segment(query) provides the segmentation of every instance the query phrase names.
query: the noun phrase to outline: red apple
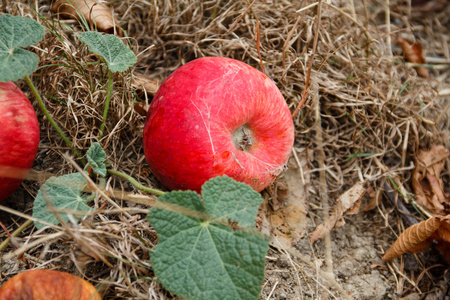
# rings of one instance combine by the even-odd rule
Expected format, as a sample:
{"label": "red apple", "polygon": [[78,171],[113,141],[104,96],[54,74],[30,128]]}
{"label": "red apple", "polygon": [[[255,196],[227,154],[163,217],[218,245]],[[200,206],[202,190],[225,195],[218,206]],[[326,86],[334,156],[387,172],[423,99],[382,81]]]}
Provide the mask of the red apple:
{"label": "red apple", "polygon": [[29,100],[23,92],[12,82],[0,82],[0,201],[4,200],[18,188],[32,165],[37,152],[39,141],[39,127],[37,118],[34,110]]}
{"label": "red apple", "polygon": [[101,300],[101,296],[93,285],[80,277],[63,272],[51,270],[46,270],[36,269],[22,272],[9,279],[4,285],[0,287],[0,299],[5,300],[24,300],[28,299],[37,300]]}
{"label": "red apple", "polygon": [[200,192],[203,183],[213,177],[226,175],[249,185],[258,192],[272,183],[284,168],[293,146],[294,138],[294,127],[290,112],[284,98],[272,80],[260,71],[242,62],[230,58],[214,57],[206,57],[194,60],[179,68],[164,81],[155,96],[148,111],[144,132],[144,149],[146,158],[152,172],[169,189],[188,189]]}

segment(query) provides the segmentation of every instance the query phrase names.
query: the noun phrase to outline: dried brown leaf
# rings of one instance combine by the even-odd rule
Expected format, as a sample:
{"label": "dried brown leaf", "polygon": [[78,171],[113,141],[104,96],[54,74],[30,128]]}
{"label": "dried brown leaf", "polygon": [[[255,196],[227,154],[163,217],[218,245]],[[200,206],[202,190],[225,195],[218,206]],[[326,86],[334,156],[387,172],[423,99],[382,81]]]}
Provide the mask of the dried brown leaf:
{"label": "dried brown leaf", "polygon": [[[277,194],[271,193],[271,200],[269,204],[266,200],[260,208],[257,218],[257,222],[261,231],[274,237],[282,244],[292,246],[297,244],[299,240],[303,237],[306,231],[308,207],[307,202],[308,196],[306,186],[309,182],[309,176],[305,176],[305,185],[303,185],[299,168],[291,167],[284,173],[283,178],[278,180],[278,189]],[[302,165],[303,170],[307,169],[308,163],[305,156],[303,155],[299,158]]]}
{"label": "dried brown leaf", "polygon": [[[137,92],[138,96],[146,99],[148,95],[153,96],[156,92],[158,88],[158,83],[157,81],[146,76],[138,73],[133,73],[132,86]],[[149,106],[146,102],[135,102],[134,106],[134,110],[139,114],[146,117]]]}
{"label": "dried brown leaf", "polygon": [[430,243],[428,240],[436,231],[440,226],[441,222],[439,217],[434,217],[409,227],[402,233],[384,255],[381,259],[385,262],[400,256],[405,253],[415,253],[423,250],[429,247]]}
{"label": "dried brown leaf", "polygon": [[381,196],[381,190],[379,190],[376,192],[374,191],[372,187],[370,187],[368,191],[370,199],[370,200],[363,209],[364,213],[365,212],[372,210],[378,206],[381,202],[382,197]]}
{"label": "dried brown leaf", "polygon": [[145,117],[147,114],[148,108],[149,110],[149,105],[144,102],[135,102],[134,105],[134,111],[138,113],[140,115]]}
{"label": "dried brown leaf", "polygon": [[141,74],[135,73],[133,73],[133,78],[132,85],[135,89],[139,90],[143,90],[147,93],[151,95],[154,95],[158,89],[158,83],[157,81],[146,76]]}
{"label": "dried brown leaf", "polygon": [[445,216],[447,217],[441,218],[441,224],[437,231],[435,233],[436,237],[433,240],[441,254],[449,263],[450,261],[450,215]]}
{"label": "dried brown leaf", "polygon": [[[425,64],[426,62],[425,58],[423,54],[422,45],[419,43],[413,43],[407,40],[399,37],[397,41],[400,46],[407,61],[408,61],[415,64]],[[423,77],[428,78],[429,76],[429,70],[423,67],[415,67],[416,70],[419,75]]]}
{"label": "dried brown leaf", "polygon": [[327,223],[320,224],[309,236],[311,244],[320,239],[322,239],[332,228],[344,226],[345,222],[342,215],[347,214],[355,214],[359,211],[361,199],[366,191],[362,182],[357,182],[353,187],[348,190],[338,198],[335,209],[331,215],[330,215]]}
{"label": "dried brown leaf", "polygon": [[441,219],[441,224],[437,231],[437,233],[438,237],[445,241],[450,243],[450,215],[447,215],[447,216]]}
{"label": "dried brown leaf", "polygon": [[[91,26],[96,26],[99,31],[105,32],[113,34],[115,29],[119,24],[117,20],[114,16],[111,9],[104,4],[94,0],[56,0],[50,8],[52,12],[58,13],[59,16],[80,20],[80,14],[84,17]],[[118,30],[117,35],[122,37],[122,31]]]}
{"label": "dried brown leaf", "polygon": [[445,159],[450,156],[450,152],[446,150],[444,146],[434,146],[428,151],[422,150],[418,152],[416,159],[416,165],[412,179],[412,184],[416,197],[417,202],[422,205],[435,215],[443,216],[449,213],[445,208],[450,206],[450,199],[444,194],[444,184],[441,178],[441,173],[445,167]]}

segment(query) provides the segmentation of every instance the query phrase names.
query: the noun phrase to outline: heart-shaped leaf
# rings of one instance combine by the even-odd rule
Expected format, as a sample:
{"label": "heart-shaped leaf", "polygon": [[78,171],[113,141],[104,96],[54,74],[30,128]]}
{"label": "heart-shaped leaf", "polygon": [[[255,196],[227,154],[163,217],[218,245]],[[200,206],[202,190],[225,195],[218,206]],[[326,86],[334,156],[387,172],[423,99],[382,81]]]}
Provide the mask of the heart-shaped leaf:
{"label": "heart-shaped leaf", "polygon": [[89,31],[83,33],[79,35],[79,39],[87,45],[90,51],[103,57],[105,60],[110,71],[113,72],[122,72],[136,63],[137,59],[134,53],[116,36],[109,34],[102,34],[98,32]]}
{"label": "heart-shaped leaf", "polygon": [[8,14],[0,15],[0,82],[14,81],[31,74],[37,69],[39,60],[37,55],[28,51],[23,49],[42,40],[44,33],[44,28],[34,20],[28,18],[17,16],[12,16]]}
{"label": "heart-shaped leaf", "polygon": [[[165,287],[183,298],[196,299],[257,299],[259,295],[264,276],[265,256],[268,249],[268,243],[267,239],[257,234],[252,234],[243,229],[254,229],[255,219],[258,207],[262,202],[261,195],[243,183],[239,183],[228,177],[215,177],[203,185],[202,190],[203,199],[196,193],[192,191],[178,191],[167,193],[160,197],[159,201],[180,206],[181,210],[176,212],[158,208],[151,209],[149,213],[149,220],[158,233],[159,242],[151,256],[151,260],[154,271]],[[209,216],[207,219],[201,219],[183,214],[182,208]],[[227,218],[231,225],[237,222],[235,227],[225,225],[214,221]]]}
{"label": "heart-shaped leaf", "polygon": [[[57,213],[63,221],[68,221],[69,217],[67,213],[54,212],[56,210],[68,210],[74,213],[82,213],[89,212],[91,208],[86,204],[87,200],[87,196],[82,196],[83,189],[87,186],[87,182],[81,173],[74,173],[72,174],[65,175],[58,177],[51,177],[42,185],[35,199],[33,210],[33,217],[47,222],[53,224],[58,224],[60,220],[54,215]],[[44,227],[45,225],[38,222],[34,222],[36,227],[39,229]]]}
{"label": "heart-shaped leaf", "polygon": [[105,163],[104,162],[106,159],[106,154],[99,143],[96,142],[91,145],[87,152],[88,165],[87,166],[91,167],[94,172],[99,175],[103,177],[105,177],[107,172]]}

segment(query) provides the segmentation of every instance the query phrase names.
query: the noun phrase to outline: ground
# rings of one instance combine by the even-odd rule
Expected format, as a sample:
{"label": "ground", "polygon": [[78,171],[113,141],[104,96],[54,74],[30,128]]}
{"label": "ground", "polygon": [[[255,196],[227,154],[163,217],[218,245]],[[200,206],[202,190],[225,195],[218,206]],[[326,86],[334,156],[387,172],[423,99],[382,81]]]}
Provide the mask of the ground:
{"label": "ground", "polygon": [[[323,1],[320,12],[315,1],[154,1],[125,1],[111,2],[115,16],[129,38],[128,43],[139,58],[132,71],[116,74],[105,136],[99,140],[98,135],[106,92],[106,75],[96,56],[90,54],[75,37],[72,30],[79,33],[83,29],[76,20],[68,19],[45,24],[60,34],[60,39],[48,32],[42,42],[31,50],[40,57],[40,68],[32,78],[45,100],[51,114],[82,152],[97,140],[105,150],[113,168],[132,176],[145,186],[165,189],[152,175],[145,161],[142,146],[142,133],[146,109],[151,102],[155,88],[176,68],[199,56],[223,56],[235,58],[261,69],[261,55],[265,72],[277,84],[293,113],[304,97],[304,105],[294,120],[296,130],[295,153],[289,162],[289,169],[268,189],[262,193],[265,202],[260,212],[259,226],[273,237],[266,259],[266,271],[260,299],[446,299],[450,297],[449,266],[434,246],[417,254],[406,254],[388,264],[380,260],[384,253],[409,224],[403,220],[401,210],[389,197],[403,203],[400,193],[388,191],[385,186],[392,178],[409,193],[414,194],[411,182],[416,152],[441,144],[450,150],[449,67],[449,5],[444,1],[425,1],[431,10],[416,6],[415,1]],[[150,270],[149,256],[157,240],[156,233],[145,219],[152,197],[135,188],[127,181],[112,176],[107,183],[110,189],[124,191],[129,200],[118,197],[113,199],[124,210],[119,212],[108,202],[102,211],[103,200],[97,199],[90,204],[100,211],[80,225],[41,230],[29,226],[1,251],[0,285],[20,271],[31,268],[51,268],[79,275],[96,285],[105,299],[171,299],[176,297],[164,289]],[[44,117],[25,82],[21,79],[16,83],[31,97],[41,125],[41,142],[31,175],[17,191],[1,205],[20,213],[31,215],[32,203],[41,184],[51,175],[58,176],[76,171],[66,155],[73,155]],[[343,216],[346,225],[331,230],[330,235],[311,244],[308,236],[335,209],[337,199],[358,182],[364,182],[367,192],[362,200],[360,213]],[[49,20],[58,20],[57,14],[50,11],[51,0],[32,1],[18,0],[0,3],[0,12],[24,16],[39,20],[36,11]],[[419,77],[412,63],[407,63],[397,42],[400,37],[419,42],[429,63],[429,78]],[[0,220],[9,232],[13,232],[27,220],[0,208]],[[136,74],[145,74],[150,87],[144,91],[131,81]],[[444,186],[450,186],[450,162],[448,158],[442,175]],[[371,192],[382,197],[379,205],[368,211],[363,210],[374,197]],[[407,203],[408,214],[418,221],[423,218]],[[7,234],[1,230],[0,241],[6,240]],[[287,217],[289,211],[299,212],[293,217]],[[104,254],[99,257],[92,249]]]}

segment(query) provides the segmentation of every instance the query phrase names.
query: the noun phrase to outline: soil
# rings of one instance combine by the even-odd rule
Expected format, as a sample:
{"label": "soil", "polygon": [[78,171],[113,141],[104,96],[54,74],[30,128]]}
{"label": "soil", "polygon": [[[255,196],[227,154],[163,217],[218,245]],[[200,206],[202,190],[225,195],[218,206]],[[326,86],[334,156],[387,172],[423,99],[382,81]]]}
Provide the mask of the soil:
{"label": "soil", "polygon": [[[386,227],[383,219],[375,212],[368,212],[345,218],[346,223],[343,227],[334,229],[331,233],[331,243],[334,278],[339,285],[347,292],[350,299],[400,299],[402,295],[400,286],[406,284],[405,279],[394,277],[386,265],[381,259],[382,255],[381,249],[387,249],[389,242],[393,240],[389,233],[390,229]],[[279,249],[273,248],[268,253],[266,277],[262,293],[262,299],[288,299],[343,299],[343,295],[325,280],[318,275],[316,270],[305,264],[293,263],[293,258],[288,254],[282,254]],[[326,262],[325,240],[321,240],[312,245],[307,238],[303,238],[296,246],[298,250],[316,264],[318,268],[325,268]],[[435,290],[425,295],[415,294],[412,287],[403,294],[414,294],[420,299],[448,299],[450,295],[450,285],[443,282],[439,282],[440,290]],[[436,249],[431,249],[421,254],[440,266],[431,273],[435,274],[441,274],[449,267],[443,260]],[[406,254],[403,258],[404,270],[405,274],[410,274],[419,271],[420,267],[414,255]]]}
{"label": "soil", "polygon": [[[370,230],[370,226],[376,226],[370,218],[375,216],[370,216],[359,215],[347,220],[347,224],[343,227],[334,230],[331,235],[332,257],[335,279],[348,293],[353,299],[393,299],[395,294],[395,281],[392,275],[386,268],[381,260],[381,256],[377,249],[377,245],[383,242],[380,235]],[[300,275],[300,286],[298,283],[299,279],[294,275],[292,265],[287,257],[279,257],[274,261],[269,260],[267,274],[266,285],[263,291],[264,295],[268,296],[274,286],[278,282],[277,286],[272,295],[274,299],[296,299],[315,299],[327,294],[326,290],[330,288],[330,293],[339,299],[341,295],[331,288],[327,287],[327,283],[316,274],[316,270],[303,265]],[[319,267],[323,267],[325,263],[325,241],[320,241],[311,246],[307,238],[301,240],[297,247],[301,253],[314,259]],[[276,253],[269,253],[269,257]],[[279,269],[283,270],[281,275]]]}

